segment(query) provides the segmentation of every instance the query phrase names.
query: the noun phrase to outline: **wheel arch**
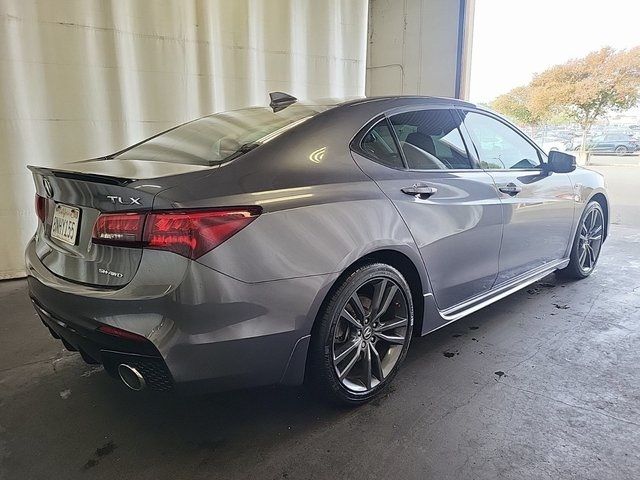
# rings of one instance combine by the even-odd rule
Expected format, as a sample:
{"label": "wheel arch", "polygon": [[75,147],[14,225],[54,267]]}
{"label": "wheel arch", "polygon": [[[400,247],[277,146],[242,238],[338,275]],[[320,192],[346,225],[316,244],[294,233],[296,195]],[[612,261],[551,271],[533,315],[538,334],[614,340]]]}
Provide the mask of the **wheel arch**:
{"label": "wheel arch", "polygon": [[587,204],[593,201],[595,201],[599,203],[603,211],[604,215],[604,225],[605,223],[604,239],[606,239],[608,235],[609,231],[610,214],[608,201],[606,197],[603,193],[599,192],[589,198]]}
{"label": "wheel arch", "polygon": [[388,264],[399,270],[406,280],[410,287],[414,309],[414,318],[413,337],[422,335],[425,307],[424,294],[430,291],[430,285],[425,267],[418,252],[411,250],[407,251],[401,246],[396,247],[384,247],[369,251],[353,261],[331,282],[330,286],[319,293],[316,303],[317,307],[312,310],[313,319],[309,334],[302,338],[292,354],[282,379],[281,383],[292,385],[301,384],[307,376],[309,363],[309,346],[311,339],[316,332],[319,324],[318,320],[332,295],[339,287],[344,279],[363,264],[378,262]]}
{"label": "wheel arch", "polygon": [[[325,294],[319,307],[316,311],[309,338],[315,335],[320,323],[318,320],[333,294],[340,286],[343,280],[359,267],[369,263],[384,263],[397,269],[404,277],[410,287],[414,312],[414,323],[412,336],[420,336],[422,330],[424,311],[423,290],[428,282],[425,271],[422,276],[418,267],[424,268],[421,262],[418,266],[407,254],[392,248],[383,248],[367,253],[351,263],[333,282]],[[299,378],[306,379],[309,369],[309,359],[310,349],[308,349],[309,340],[305,344],[306,351],[302,374]]]}
{"label": "wheel arch", "polygon": [[340,286],[342,281],[355,270],[361,266],[368,263],[385,263],[397,269],[405,278],[410,287],[414,309],[414,322],[413,335],[419,334],[422,330],[422,325],[424,313],[424,303],[423,298],[425,290],[428,290],[428,280],[424,271],[421,276],[420,267],[424,270],[423,264],[416,265],[416,261],[411,258],[405,253],[399,250],[391,248],[384,248],[369,252],[363,255],[346,267],[338,277],[333,282],[331,286],[325,294],[319,307],[315,313],[311,334],[313,335],[319,317],[333,293]]}

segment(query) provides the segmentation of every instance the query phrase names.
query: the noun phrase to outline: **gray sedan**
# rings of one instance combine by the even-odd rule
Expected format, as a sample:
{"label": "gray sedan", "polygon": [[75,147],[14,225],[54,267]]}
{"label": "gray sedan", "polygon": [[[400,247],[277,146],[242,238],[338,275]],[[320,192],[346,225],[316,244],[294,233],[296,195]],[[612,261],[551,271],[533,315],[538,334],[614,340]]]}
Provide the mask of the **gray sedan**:
{"label": "gray sedan", "polygon": [[472,104],[452,99],[424,97],[392,97],[361,99],[342,103],[303,103],[288,95],[276,92],[269,107],[247,108],[209,116],[184,124],[107,157],[66,164],[61,168],[30,167],[36,186],[37,231],[25,250],[29,287],[33,305],[51,334],[90,363],[98,363],[133,390],[192,391],[239,388],[269,384],[308,385],[333,401],[356,405],[368,401],[386,388],[400,369],[413,336],[423,336],[555,272],[579,279],[592,274],[608,230],[609,204],[601,175],[576,166],[574,157],[557,151],[547,154],[505,119]]}

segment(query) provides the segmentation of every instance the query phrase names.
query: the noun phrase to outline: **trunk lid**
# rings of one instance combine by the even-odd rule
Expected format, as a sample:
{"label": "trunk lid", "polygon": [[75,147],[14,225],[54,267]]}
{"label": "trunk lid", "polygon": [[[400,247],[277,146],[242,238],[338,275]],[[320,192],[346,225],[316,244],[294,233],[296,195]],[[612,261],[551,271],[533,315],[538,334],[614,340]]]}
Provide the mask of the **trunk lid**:
{"label": "trunk lid", "polygon": [[157,162],[126,160],[115,161],[99,159],[69,164],[73,171],[29,166],[33,176],[37,195],[44,198],[44,219],[39,224],[35,238],[37,255],[46,268],[59,277],[75,282],[97,286],[117,288],[129,283],[137,271],[143,252],[141,248],[128,248],[92,243],[92,231],[97,218],[103,212],[129,212],[151,210],[157,193],[179,182],[175,175],[201,170],[205,167]]}
{"label": "trunk lid", "polygon": [[[255,149],[327,109],[331,105],[316,105],[294,104],[282,109],[254,107],[207,116],[168,130],[110,156],[66,164],[64,169],[28,167],[33,173],[37,194],[46,199],[38,204],[38,212],[45,211],[35,237],[37,254],[44,265],[54,274],[71,281],[106,287],[120,287],[131,281],[139,266],[143,249],[92,242],[93,227],[101,213],[146,211],[153,209],[170,209],[176,206],[169,200],[156,195],[161,191],[202,177],[232,163],[237,158]],[[135,215],[117,217],[127,226]],[[112,232],[102,232],[101,235],[119,235]]]}

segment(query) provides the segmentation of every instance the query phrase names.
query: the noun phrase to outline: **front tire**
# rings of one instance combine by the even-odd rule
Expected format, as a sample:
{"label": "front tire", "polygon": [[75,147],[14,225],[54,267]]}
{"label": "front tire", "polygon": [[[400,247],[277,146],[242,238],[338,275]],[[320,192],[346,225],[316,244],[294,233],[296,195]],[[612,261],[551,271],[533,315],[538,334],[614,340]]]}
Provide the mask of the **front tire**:
{"label": "front tire", "polygon": [[582,279],[588,277],[594,270],[598,260],[604,238],[605,228],[604,212],[600,204],[595,201],[591,201],[584,210],[575,236],[570,256],[570,262],[567,267],[559,271],[565,277],[576,279]]}
{"label": "front tire", "polygon": [[361,266],[346,276],[328,298],[319,315],[312,337],[309,354],[309,377],[310,385],[334,403],[355,406],[365,403],[381,393],[394,378],[407,353],[413,329],[414,311],[410,288],[402,274],[394,267],[381,263],[369,263]]}

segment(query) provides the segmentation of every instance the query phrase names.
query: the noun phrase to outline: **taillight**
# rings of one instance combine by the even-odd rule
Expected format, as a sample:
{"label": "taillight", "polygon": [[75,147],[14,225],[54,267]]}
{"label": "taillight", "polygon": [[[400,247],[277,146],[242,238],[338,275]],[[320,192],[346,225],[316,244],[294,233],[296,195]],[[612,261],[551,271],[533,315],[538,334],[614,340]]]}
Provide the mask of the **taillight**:
{"label": "taillight", "polygon": [[145,217],[145,213],[108,213],[99,215],[93,229],[92,240],[94,243],[120,246],[131,247],[141,246]]}
{"label": "taillight", "polygon": [[140,247],[173,252],[195,260],[222,243],[253,221],[262,212],[261,207],[245,207],[221,208],[203,210],[185,210],[161,211],[142,213],[106,213],[99,216],[93,228],[93,243],[129,247]]}
{"label": "taillight", "polygon": [[35,208],[37,216],[41,222],[45,223],[46,213],[46,205],[47,199],[37,194],[35,196]]}
{"label": "taillight", "polygon": [[216,247],[252,222],[261,212],[261,207],[241,207],[237,208],[181,211],[150,212],[147,217],[142,245],[146,248],[170,251],[192,259],[196,259]]}

